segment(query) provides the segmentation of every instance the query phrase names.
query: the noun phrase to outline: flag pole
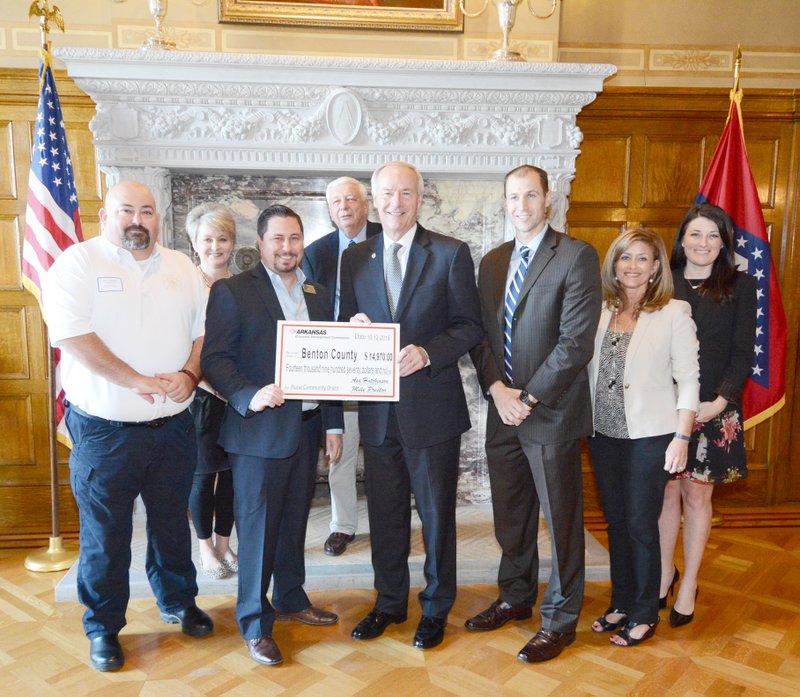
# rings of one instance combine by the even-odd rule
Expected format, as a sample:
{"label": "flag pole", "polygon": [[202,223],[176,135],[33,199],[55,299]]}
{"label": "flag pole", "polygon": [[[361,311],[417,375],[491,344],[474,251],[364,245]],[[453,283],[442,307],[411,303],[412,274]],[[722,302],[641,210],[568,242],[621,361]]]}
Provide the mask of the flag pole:
{"label": "flag pole", "polygon": [[[735,101],[739,102],[741,98],[740,87],[740,80],[742,60],[742,55],[741,44],[738,44],[735,57],[734,70],[733,87],[730,93],[731,105]],[[711,523],[712,527],[721,527],[724,523],[724,515],[712,507],[712,516]]]}
{"label": "flag pole", "polygon": [[[48,350],[48,416],[50,455],[51,511],[52,528],[48,548],[34,551],[25,558],[24,565],[29,571],[40,572],[60,571],[70,568],[78,557],[78,550],[64,548],[60,530],[59,484],[57,449],[56,396],[55,366],[54,351],[48,339],[46,343]],[[63,19],[59,8],[54,5],[52,11],[48,6],[48,0],[35,0],[30,6],[29,17],[38,16],[40,24],[42,60],[49,63],[49,22],[53,21],[60,30],[64,31]],[[47,329],[45,335],[47,339]]]}

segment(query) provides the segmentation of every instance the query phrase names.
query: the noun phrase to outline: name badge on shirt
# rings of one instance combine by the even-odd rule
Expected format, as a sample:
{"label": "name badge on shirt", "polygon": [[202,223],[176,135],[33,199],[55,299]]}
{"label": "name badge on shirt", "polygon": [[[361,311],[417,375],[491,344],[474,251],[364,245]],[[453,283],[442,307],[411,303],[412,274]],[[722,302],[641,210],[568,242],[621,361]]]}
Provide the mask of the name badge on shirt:
{"label": "name badge on shirt", "polygon": [[316,290],[314,286],[310,284],[302,284],[302,288],[303,292],[313,295],[317,294],[316,293]]}
{"label": "name badge on shirt", "polygon": [[97,288],[98,292],[123,292],[123,286],[122,279],[118,277],[97,277]]}

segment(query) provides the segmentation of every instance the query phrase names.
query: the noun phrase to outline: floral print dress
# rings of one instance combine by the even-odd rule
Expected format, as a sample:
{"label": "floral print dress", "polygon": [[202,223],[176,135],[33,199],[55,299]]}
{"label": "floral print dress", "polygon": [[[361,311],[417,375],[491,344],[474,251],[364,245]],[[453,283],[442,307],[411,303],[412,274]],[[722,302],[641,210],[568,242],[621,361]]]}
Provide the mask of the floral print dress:
{"label": "floral print dress", "polygon": [[747,478],[747,472],[741,412],[738,405],[729,403],[725,410],[716,417],[705,423],[695,423],[688,455],[689,459],[686,470],[677,478],[688,478],[711,484],[729,483]]}
{"label": "floral print dress", "polygon": [[[685,280],[682,273],[673,271],[675,283],[675,296],[690,302],[700,347],[700,367],[701,401],[711,401],[720,393],[728,398],[728,405],[718,416],[705,423],[695,423],[689,448],[687,469],[678,478],[687,478],[711,484],[731,483],[747,478],[747,471],[741,402],[741,389],[751,362],[756,309],[755,304],[755,288],[752,280],[740,273],[734,303],[724,306],[699,293],[695,287],[699,283]],[[735,353],[738,357],[739,377],[735,381],[732,368]],[[747,353],[740,349],[736,354],[736,346],[748,346]],[[729,346],[721,355],[720,350],[727,340]]]}

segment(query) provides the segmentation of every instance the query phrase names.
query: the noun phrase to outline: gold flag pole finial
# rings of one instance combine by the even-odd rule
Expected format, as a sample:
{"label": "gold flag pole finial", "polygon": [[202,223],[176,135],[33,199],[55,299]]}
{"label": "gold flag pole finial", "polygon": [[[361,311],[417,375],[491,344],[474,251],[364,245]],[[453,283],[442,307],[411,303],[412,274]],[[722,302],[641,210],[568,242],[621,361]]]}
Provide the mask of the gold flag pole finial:
{"label": "gold flag pole finial", "polygon": [[48,55],[50,50],[49,35],[49,23],[53,22],[63,33],[64,29],[63,17],[59,8],[55,4],[51,10],[47,0],[34,0],[30,6],[29,11],[29,19],[32,17],[38,17],[40,26],[41,36],[41,48],[44,53]]}
{"label": "gold flag pole finial", "polygon": [[733,93],[738,93],[740,90],[740,79],[742,60],[742,55],[741,44],[737,44],[737,50],[735,60],[734,78]]}

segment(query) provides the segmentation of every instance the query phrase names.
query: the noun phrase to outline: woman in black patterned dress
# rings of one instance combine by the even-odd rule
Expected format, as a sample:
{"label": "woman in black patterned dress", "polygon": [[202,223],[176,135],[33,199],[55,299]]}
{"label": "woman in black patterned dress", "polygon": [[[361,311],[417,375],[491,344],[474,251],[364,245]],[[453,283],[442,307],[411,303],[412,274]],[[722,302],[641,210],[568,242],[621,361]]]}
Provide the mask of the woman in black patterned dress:
{"label": "woman in black patterned dress", "polygon": [[690,303],[700,346],[700,402],[689,450],[689,462],[685,471],[668,483],[659,522],[662,560],[660,607],[664,607],[680,575],[673,559],[683,511],[683,578],[670,615],[673,628],[687,624],[693,619],[698,585],[698,574],[711,525],[714,484],[738,481],[747,477],[741,405],[742,390],[752,364],[756,326],[756,280],[736,268],[734,230],[730,217],[721,208],[707,203],[693,206],[682,221],[674,244],[671,260],[675,297]]}

